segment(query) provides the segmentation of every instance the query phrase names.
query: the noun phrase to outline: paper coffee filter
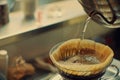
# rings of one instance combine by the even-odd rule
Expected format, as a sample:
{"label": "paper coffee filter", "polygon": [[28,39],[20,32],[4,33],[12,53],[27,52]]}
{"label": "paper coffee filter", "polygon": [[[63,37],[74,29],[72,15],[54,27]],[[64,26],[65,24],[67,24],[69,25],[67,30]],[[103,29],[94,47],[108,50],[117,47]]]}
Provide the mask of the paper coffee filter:
{"label": "paper coffee filter", "polygon": [[[113,58],[113,54],[114,54],[111,48],[103,44],[95,42],[91,40],[83,39],[85,40],[77,39],[73,39],[66,41],[60,45],[57,49],[53,51],[52,55],[50,55],[50,57],[54,64],[61,70],[67,73],[77,75],[83,75],[86,76],[84,75],[88,76],[86,75],[96,74],[104,70],[111,62]],[[96,51],[95,57],[96,55],[100,61],[100,63],[96,64],[86,64],[72,63],[60,62],[61,60],[69,57],[72,56],[78,55],[82,49],[87,50],[88,50],[88,54],[89,52],[89,50],[87,49],[94,50]]]}

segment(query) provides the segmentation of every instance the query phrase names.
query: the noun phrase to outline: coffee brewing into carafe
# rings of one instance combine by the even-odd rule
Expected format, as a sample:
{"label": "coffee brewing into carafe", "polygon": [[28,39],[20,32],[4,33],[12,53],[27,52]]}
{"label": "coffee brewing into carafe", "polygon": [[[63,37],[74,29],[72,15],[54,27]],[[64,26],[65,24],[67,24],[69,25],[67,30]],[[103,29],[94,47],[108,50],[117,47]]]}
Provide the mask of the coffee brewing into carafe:
{"label": "coffee brewing into carafe", "polygon": [[120,27],[120,0],[78,0],[83,7],[85,11],[92,19],[93,20],[98,23],[110,28],[116,28]]}

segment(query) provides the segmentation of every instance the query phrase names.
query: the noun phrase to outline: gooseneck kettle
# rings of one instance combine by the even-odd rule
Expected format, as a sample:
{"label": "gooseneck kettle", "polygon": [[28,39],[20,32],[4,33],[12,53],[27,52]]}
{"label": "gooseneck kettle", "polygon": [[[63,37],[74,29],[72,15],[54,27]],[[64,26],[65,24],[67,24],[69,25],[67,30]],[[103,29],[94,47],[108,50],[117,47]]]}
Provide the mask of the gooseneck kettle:
{"label": "gooseneck kettle", "polygon": [[78,0],[83,7],[85,12],[89,15],[92,19],[93,20],[98,23],[108,27],[111,28],[116,28],[120,27],[120,0]]}

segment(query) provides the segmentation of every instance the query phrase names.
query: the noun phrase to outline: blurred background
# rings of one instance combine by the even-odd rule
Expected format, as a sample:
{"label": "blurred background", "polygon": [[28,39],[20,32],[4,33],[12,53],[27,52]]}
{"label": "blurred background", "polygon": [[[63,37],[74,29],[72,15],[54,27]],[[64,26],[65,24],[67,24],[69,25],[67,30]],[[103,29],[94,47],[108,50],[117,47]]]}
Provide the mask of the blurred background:
{"label": "blurred background", "polygon": [[[52,47],[56,44],[63,41],[76,38],[81,38],[82,31],[84,27],[86,19],[88,18],[88,16],[84,11],[82,7],[79,3],[78,0],[2,0],[6,2],[4,4],[0,3],[0,48],[1,50],[5,50],[8,52],[9,60],[9,65],[16,61],[12,59],[19,56],[23,56],[21,57],[28,62],[34,60],[36,60],[36,58],[39,58],[38,62],[43,61],[42,63],[45,64],[46,68],[43,64],[42,70],[39,71],[42,76],[38,76],[38,78],[34,80],[49,80],[49,76],[48,79],[44,79],[46,78],[41,79],[41,77],[48,75],[48,71],[51,71],[47,69],[47,72],[44,71],[44,69],[48,68],[48,63],[50,63],[51,65],[49,58],[49,52]],[[102,25],[95,23],[95,22],[91,20],[89,21],[87,29],[85,33],[85,38],[93,40],[110,46],[113,50],[115,54],[114,58],[120,60],[120,39],[119,35],[120,33],[120,29],[118,28],[108,28]],[[1,9],[2,5],[8,5],[8,12],[6,7]],[[40,69],[41,68],[41,64],[39,64]],[[23,79],[26,80],[31,80],[29,79]],[[7,16],[8,17],[3,17],[3,16]]]}
{"label": "blurred background", "polygon": [[[37,25],[35,23],[35,26],[39,27],[39,28],[33,29],[35,28],[32,28],[34,21],[35,20],[31,21],[33,22],[27,21],[23,23],[20,23],[22,20],[23,19],[21,15],[21,5],[22,7],[21,3],[26,1],[27,3],[27,0],[8,0],[9,11],[10,17],[10,22],[8,22],[12,24],[6,26],[5,25],[3,29],[1,29],[4,33],[4,30],[10,28],[11,25],[18,26],[21,31],[16,35],[3,38],[1,38],[0,43],[1,43],[0,46],[1,48],[7,50],[9,53],[10,58],[17,55],[21,55],[26,59],[32,59],[36,57],[37,56],[48,56],[49,51],[52,47],[52,46],[61,41],[63,41],[74,38],[80,38],[82,33],[83,27],[88,16],[86,14],[83,10],[83,9],[77,1],[78,0],[70,0],[72,1],[66,0],[30,0],[31,2],[34,1],[36,2],[37,7],[35,7],[35,11],[37,9],[38,11],[37,16],[38,17],[34,19],[42,22]],[[119,59],[119,49],[120,45],[119,34],[120,31],[119,28],[115,29],[107,28],[94,22],[95,21],[90,21],[87,30],[85,34],[85,38],[91,39],[109,45],[115,52],[116,53],[115,58]],[[23,26],[26,26],[30,26],[31,30],[30,30],[23,32],[22,31],[24,28]],[[74,16],[65,20],[65,18],[67,18],[67,15]],[[35,5],[31,4],[30,9]],[[40,19],[41,16],[44,19]],[[57,20],[59,21],[54,23],[54,21],[57,21]],[[15,23],[14,22],[15,20],[17,22]],[[13,22],[15,24],[13,25],[12,22]],[[21,28],[20,26],[22,26],[22,29]],[[25,28],[26,30],[27,28],[25,27]],[[42,28],[40,28],[41,27],[42,25]]]}
{"label": "blurred background", "polygon": [[[41,24],[43,23],[40,23],[36,26],[45,26],[45,24],[49,24],[51,25],[46,25],[46,27],[44,28],[33,29],[29,31],[25,32],[21,32],[20,34],[14,36],[10,36],[5,38],[1,38],[0,43],[1,43],[0,47],[3,49],[4,49],[8,50],[10,58],[11,57],[18,55],[22,55],[25,59],[31,59],[37,56],[48,56],[49,50],[50,50],[52,46],[61,41],[64,41],[73,38],[80,38],[82,31],[83,27],[88,16],[84,12],[82,8],[78,2],[73,0],[69,1],[70,0],[34,0],[37,4],[37,9],[40,10],[40,14],[37,14],[37,17],[41,17],[40,16],[42,11],[42,17],[43,17],[47,18],[42,20],[46,22],[43,22],[44,25]],[[87,30],[85,34],[85,38],[91,39],[109,45],[114,50],[117,55],[115,55],[115,58],[118,58],[120,44],[118,34],[119,36],[119,29],[113,29],[107,28],[92,21],[91,21],[88,26]],[[9,12],[12,16],[10,18],[11,20],[9,21],[15,20],[16,22],[14,26],[17,26],[17,22],[18,20],[18,24],[22,18],[18,16],[21,11],[21,5],[22,1],[28,1],[26,0],[8,0]],[[64,20],[64,16],[66,19],[68,14],[71,16],[73,15],[79,15],[79,16],[70,18],[71,19]],[[62,20],[55,23],[50,23],[55,20]],[[30,23],[30,25],[35,22],[30,22],[28,20],[27,24]],[[24,26],[27,23],[23,23],[19,25],[22,26]],[[73,14],[73,11],[76,10],[75,14]],[[69,2],[74,4],[71,4],[69,7]],[[51,5],[53,9],[49,9],[50,7]],[[63,3],[67,3],[68,6],[64,6],[67,5]],[[57,9],[57,11],[55,11],[56,7],[58,7]],[[70,11],[72,13],[66,13]],[[33,4],[30,5],[33,7]],[[61,7],[59,9],[58,5],[59,6]],[[68,8],[71,6],[71,9]],[[62,10],[63,12],[63,13],[61,12]],[[78,14],[83,14],[81,15]],[[62,18],[57,18],[60,17]],[[23,27],[21,28],[24,29]],[[69,11],[67,11],[68,9]],[[39,18],[38,19],[39,22]],[[56,6],[53,6],[54,5]],[[30,8],[31,10],[31,7]],[[51,11],[48,11],[49,10]],[[58,16],[55,16],[56,15]]]}
{"label": "blurred background", "polygon": [[[15,11],[15,10],[19,10],[20,8],[20,4],[22,0],[7,0],[8,2],[9,9]],[[36,0],[37,2],[38,7],[39,5],[43,5],[54,2],[59,1],[60,0]],[[61,1],[62,1],[63,0],[61,0]]]}

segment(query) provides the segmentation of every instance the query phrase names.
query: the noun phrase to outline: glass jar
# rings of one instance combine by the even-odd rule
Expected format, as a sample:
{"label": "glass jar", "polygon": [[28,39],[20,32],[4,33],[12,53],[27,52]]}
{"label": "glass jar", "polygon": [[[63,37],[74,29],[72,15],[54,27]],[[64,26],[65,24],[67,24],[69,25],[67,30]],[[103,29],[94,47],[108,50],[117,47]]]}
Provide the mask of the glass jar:
{"label": "glass jar", "polygon": [[7,0],[0,0],[0,26],[2,26],[8,23],[9,21],[9,13]]}
{"label": "glass jar", "polygon": [[7,80],[7,75],[8,63],[8,55],[6,50],[0,50],[0,80]]}

